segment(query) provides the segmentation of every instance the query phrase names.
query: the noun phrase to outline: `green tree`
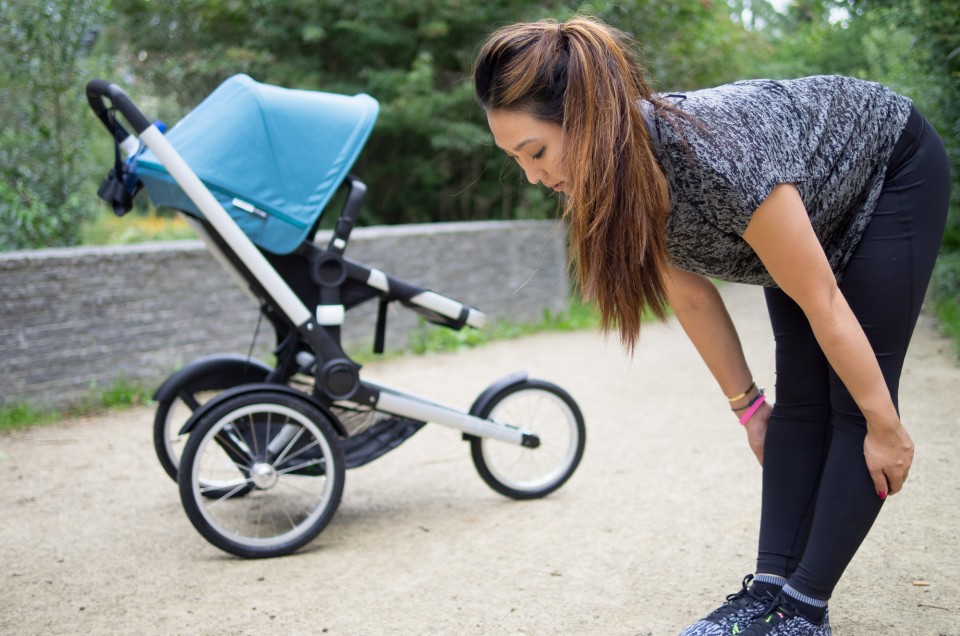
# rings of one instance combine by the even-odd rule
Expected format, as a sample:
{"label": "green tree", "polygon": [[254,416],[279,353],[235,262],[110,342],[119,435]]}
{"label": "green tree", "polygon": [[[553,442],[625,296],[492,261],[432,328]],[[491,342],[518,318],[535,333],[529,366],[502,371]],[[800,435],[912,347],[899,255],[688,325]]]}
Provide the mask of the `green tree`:
{"label": "green tree", "polygon": [[0,250],[70,244],[76,242],[85,213],[91,207],[81,192],[90,182],[90,165],[87,160],[84,140],[89,128],[83,90],[77,79],[87,76],[91,51],[104,16],[103,3],[92,0],[47,0],[43,2],[0,0],[0,62],[5,72],[0,75],[0,118],[4,122],[0,137]]}

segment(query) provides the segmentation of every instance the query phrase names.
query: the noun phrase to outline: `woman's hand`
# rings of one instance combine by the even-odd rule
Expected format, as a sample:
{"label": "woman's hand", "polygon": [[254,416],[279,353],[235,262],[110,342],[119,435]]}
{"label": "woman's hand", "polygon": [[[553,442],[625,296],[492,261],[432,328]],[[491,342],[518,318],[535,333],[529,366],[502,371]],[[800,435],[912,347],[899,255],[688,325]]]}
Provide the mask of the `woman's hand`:
{"label": "woman's hand", "polygon": [[750,447],[757,458],[761,466],[763,465],[764,444],[767,428],[769,418],[773,408],[769,402],[764,402],[744,425]]}
{"label": "woman's hand", "polygon": [[896,422],[885,425],[875,426],[868,422],[868,432],[864,442],[864,453],[867,466],[878,495],[884,500],[888,494],[895,494],[900,491],[912,464],[914,453],[914,445],[910,436],[898,419]]}

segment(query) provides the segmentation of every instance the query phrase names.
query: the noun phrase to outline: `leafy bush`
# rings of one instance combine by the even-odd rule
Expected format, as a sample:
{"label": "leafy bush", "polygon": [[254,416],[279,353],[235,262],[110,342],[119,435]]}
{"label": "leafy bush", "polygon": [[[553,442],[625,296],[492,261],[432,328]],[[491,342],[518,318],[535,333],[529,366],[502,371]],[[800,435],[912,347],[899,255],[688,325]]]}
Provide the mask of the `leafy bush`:
{"label": "leafy bush", "polygon": [[88,76],[95,59],[92,55],[93,46],[105,14],[102,2],[94,0],[51,0],[40,2],[0,0],[0,65],[5,70],[0,76],[0,92],[11,97],[0,100],[0,118],[4,123],[0,136],[0,250],[75,244],[79,239],[79,229],[88,211],[92,209],[92,168],[85,151],[91,123],[80,78]]}

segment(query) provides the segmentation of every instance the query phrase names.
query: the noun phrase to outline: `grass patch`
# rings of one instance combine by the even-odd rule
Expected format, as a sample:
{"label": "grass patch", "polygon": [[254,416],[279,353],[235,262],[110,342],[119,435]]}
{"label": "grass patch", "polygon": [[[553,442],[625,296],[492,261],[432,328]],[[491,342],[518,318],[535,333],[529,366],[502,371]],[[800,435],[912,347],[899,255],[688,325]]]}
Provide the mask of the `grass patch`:
{"label": "grass patch", "polygon": [[149,403],[153,392],[142,386],[129,382],[125,378],[121,378],[108,388],[97,394],[95,385],[90,389],[95,397],[88,403],[77,405],[74,414],[84,414],[88,412],[96,412],[101,410],[136,406]]}
{"label": "grass patch", "polygon": [[49,424],[57,421],[63,417],[62,412],[54,409],[40,409],[27,404],[16,404],[0,407],[0,432],[10,431],[37,425]]}
{"label": "grass patch", "polygon": [[91,387],[89,396],[62,409],[37,407],[29,404],[21,403],[0,406],[0,432],[10,431],[29,427],[54,423],[65,418],[87,416],[110,410],[130,407],[150,403],[152,391],[121,378],[108,388],[98,392],[94,383]]}
{"label": "grass patch", "polygon": [[955,299],[942,299],[935,301],[935,310],[939,323],[940,329],[949,337],[953,340],[955,353],[960,357],[960,300]]}

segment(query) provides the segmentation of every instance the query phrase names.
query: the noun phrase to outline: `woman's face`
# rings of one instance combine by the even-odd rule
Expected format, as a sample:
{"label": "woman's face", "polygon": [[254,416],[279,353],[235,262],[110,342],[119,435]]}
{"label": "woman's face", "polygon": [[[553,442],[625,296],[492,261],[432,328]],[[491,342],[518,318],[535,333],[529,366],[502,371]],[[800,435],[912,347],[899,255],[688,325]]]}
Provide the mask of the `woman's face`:
{"label": "woman's face", "polygon": [[559,192],[563,192],[566,181],[566,175],[560,161],[563,136],[562,127],[555,123],[539,119],[525,113],[505,110],[489,110],[487,114],[488,124],[493,135],[496,145],[517,161],[531,184],[541,183]]}

